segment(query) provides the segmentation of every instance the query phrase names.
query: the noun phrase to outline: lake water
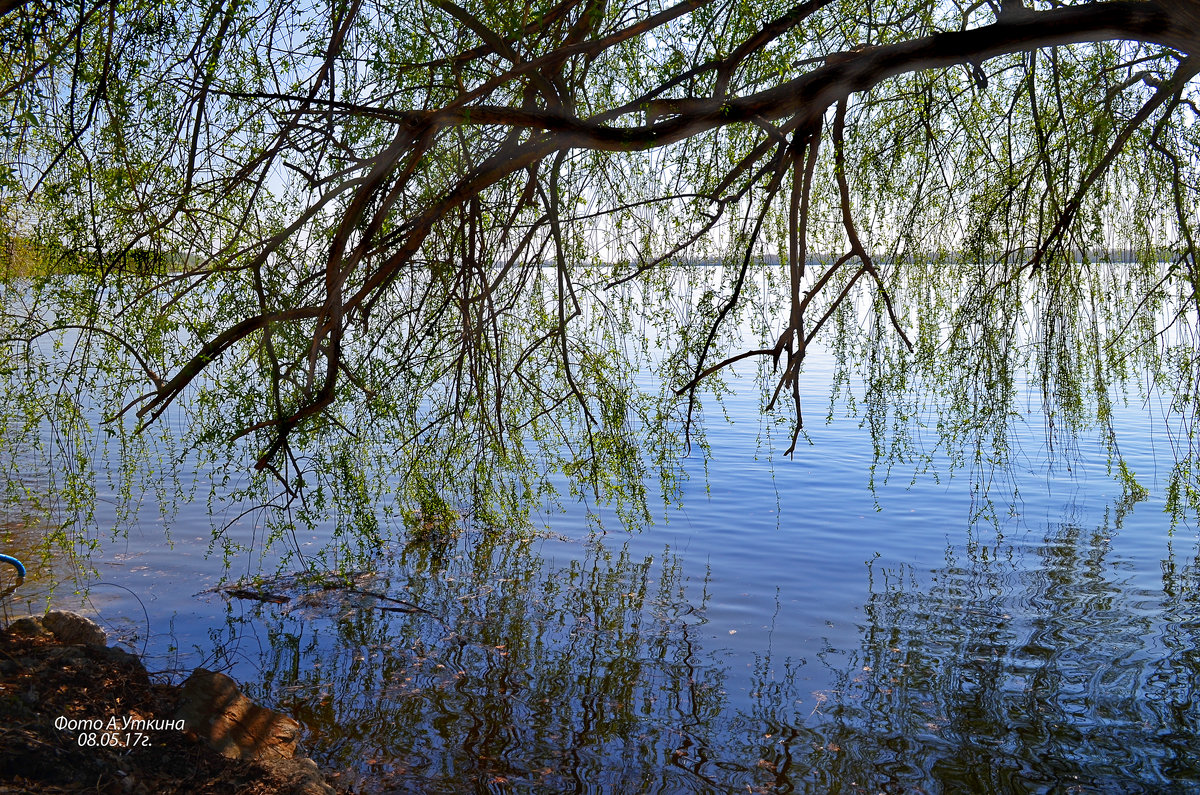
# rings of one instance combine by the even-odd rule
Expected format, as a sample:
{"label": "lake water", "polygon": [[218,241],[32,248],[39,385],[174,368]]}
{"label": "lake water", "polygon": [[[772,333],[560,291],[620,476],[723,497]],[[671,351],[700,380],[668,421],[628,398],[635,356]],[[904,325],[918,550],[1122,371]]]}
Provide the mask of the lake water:
{"label": "lake water", "polygon": [[[1129,466],[1151,490],[1148,500],[1124,502],[1098,442],[1082,437],[1069,458],[1050,453],[1039,412],[1018,426],[1012,466],[993,474],[994,515],[978,518],[983,504],[970,473],[915,476],[901,467],[868,490],[873,451],[870,434],[835,404],[829,425],[819,421],[828,403],[829,359],[814,355],[804,380],[809,437],[792,460],[779,457],[788,440],[759,417],[759,396],[746,380],[727,403],[732,423],[709,422],[710,460],[690,459],[681,507],[659,511],[653,526],[630,534],[601,509],[598,533],[581,504],[539,514],[546,532],[516,540],[470,528],[448,546],[389,544],[351,588],[326,589],[296,580],[270,580],[256,586],[291,598],[282,605],[226,597],[208,590],[258,569],[253,560],[237,561],[229,574],[209,551],[211,518],[203,500],[165,520],[150,496],[138,507],[126,536],[105,542],[91,560],[99,575],[80,587],[59,562],[33,563],[29,580],[3,603],[7,618],[51,604],[94,612],[111,634],[176,681],[197,665],[229,671],[259,701],[292,713],[306,725],[305,751],[351,785],[374,792],[1200,792],[1200,551],[1194,526],[1173,524],[1163,509],[1163,486],[1172,461],[1161,440],[1161,420],[1139,406],[1120,410],[1115,422]],[[11,525],[9,550],[27,550],[38,528]],[[100,494],[98,524],[103,527],[118,495]],[[249,543],[257,530],[246,520],[232,530]],[[320,547],[320,535],[299,539],[302,549]]]}

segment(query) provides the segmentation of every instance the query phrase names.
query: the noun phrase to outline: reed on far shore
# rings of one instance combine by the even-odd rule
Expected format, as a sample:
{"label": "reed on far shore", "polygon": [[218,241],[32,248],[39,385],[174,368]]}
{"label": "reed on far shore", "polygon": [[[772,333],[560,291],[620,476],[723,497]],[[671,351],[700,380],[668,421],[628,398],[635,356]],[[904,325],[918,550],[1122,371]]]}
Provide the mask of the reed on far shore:
{"label": "reed on far shore", "polygon": [[116,273],[125,273],[139,275],[164,274],[169,271],[170,258],[162,252],[140,249],[115,255],[75,250],[57,243],[42,241],[0,226],[0,282],[73,275],[98,275]]}

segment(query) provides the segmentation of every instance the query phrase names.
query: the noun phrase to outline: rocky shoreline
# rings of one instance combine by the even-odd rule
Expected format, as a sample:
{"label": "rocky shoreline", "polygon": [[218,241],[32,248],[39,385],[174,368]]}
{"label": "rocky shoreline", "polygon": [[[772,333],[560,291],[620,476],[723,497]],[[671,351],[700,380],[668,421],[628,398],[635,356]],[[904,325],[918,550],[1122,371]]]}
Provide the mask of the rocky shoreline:
{"label": "rocky shoreline", "polygon": [[310,759],[295,755],[302,726],[288,717],[255,704],[224,674],[197,669],[182,686],[154,684],[138,656],[108,645],[104,631],[87,617],[54,610],[45,616],[17,619],[0,633],[0,793],[65,793],[82,791],[138,795],[164,793],[242,793],[249,795],[332,795],[346,791],[332,786]]}

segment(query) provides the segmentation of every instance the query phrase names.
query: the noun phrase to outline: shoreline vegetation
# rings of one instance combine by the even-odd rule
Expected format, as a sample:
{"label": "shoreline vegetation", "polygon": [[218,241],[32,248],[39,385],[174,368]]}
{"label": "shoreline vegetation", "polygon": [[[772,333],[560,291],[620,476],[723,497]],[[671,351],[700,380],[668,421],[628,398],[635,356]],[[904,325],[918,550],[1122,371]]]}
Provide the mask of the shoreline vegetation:
{"label": "shoreline vegetation", "polygon": [[[27,236],[15,234],[0,227],[0,282],[23,279],[73,275],[107,275],[118,273],[139,276],[166,276],[183,273],[182,263],[198,264],[202,261],[195,255],[182,256],[174,253],[140,248],[100,257],[103,267],[98,266],[96,254],[71,250],[60,245],[40,242]],[[1078,262],[1125,264],[1153,261],[1170,261],[1174,255],[1167,249],[1148,251],[1142,248],[1072,248],[1067,254],[1068,259]],[[870,256],[879,265],[966,261],[977,259],[978,255],[960,251],[930,251],[893,256],[881,252]],[[995,262],[1020,263],[1029,256],[1030,251],[993,252],[988,259]],[[806,260],[806,267],[822,267],[839,258],[833,254],[812,254]],[[726,268],[727,264],[716,260],[680,260],[668,264]],[[786,266],[778,255],[765,254],[757,259],[758,264],[775,267]],[[608,264],[614,268],[629,264],[617,262]],[[543,267],[554,268],[556,263],[547,261]]]}
{"label": "shoreline vegetation", "polygon": [[180,271],[177,257],[163,252],[146,249],[137,249],[103,257],[103,268],[98,267],[96,255],[72,250],[57,244],[40,242],[25,236],[14,235],[0,228],[0,282],[22,279],[78,275],[106,275],[116,272],[138,276],[165,275]]}

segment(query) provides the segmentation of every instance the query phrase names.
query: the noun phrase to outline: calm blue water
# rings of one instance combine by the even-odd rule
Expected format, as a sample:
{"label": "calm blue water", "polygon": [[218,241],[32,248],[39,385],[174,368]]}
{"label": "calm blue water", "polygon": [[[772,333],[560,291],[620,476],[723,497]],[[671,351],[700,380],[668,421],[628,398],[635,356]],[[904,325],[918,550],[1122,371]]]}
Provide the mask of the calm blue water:
{"label": "calm blue water", "polygon": [[[1146,501],[1123,503],[1099,442],[1082,437],[1069,457],[1050,452],[1039,413],[1018,428],[1013,466],[993,473],[918,474],[901,465],[867,488],[873,456],[870,434],[838,404],[827,425],[829,359],[812,356],[805,382],[809,439],[791,460],[779,457],[789,440],[759,416],[759,397],[746,379],[726,405],[732,423],[709,420],[710,461],[690,460],[681,508],[660,509],[652,527],[630,534],[601,509],[601,534],[577,504],[540,513],[548,532],[517,542],[469,530],[449,547],[388,545],[354,590],[328,590],[285,579],[262,586],[292,598],[288,605],[267,605],[205,592],[223,579],[258,572],[258,560],[239,560],[230,574],[208,553],[211,521],[206,504],[185,505],[166,520],[148,494],[125,537],[107,542],[90,560],[100,575],[79,586],[66,577],[61,561],[43,563],[4,607],[9,616],[52,604],[94,611],[116,637],[176,679],[197,665],[227,669],[259,700],[295,713],[308,726],[307,751],[349,784],[369,791],[618,792],[1200,792],[1200,571],[1195,527],[1174,526],[1163,510],[1164,478],[1172,462],[1161,441],[1161,419],[1141,406],[1120,409],[1115,425],[1130,466],[1151,492]],[[391,595],[428,612],[404,612],[366,592]],[[990,514],[978,490],[979,479],[992,479]],[[233,528],[243,541],[259,533],[248,519]],[[101,494],[100,526],[118,495]],[[323,538],[300,538],[315,551]]]}

